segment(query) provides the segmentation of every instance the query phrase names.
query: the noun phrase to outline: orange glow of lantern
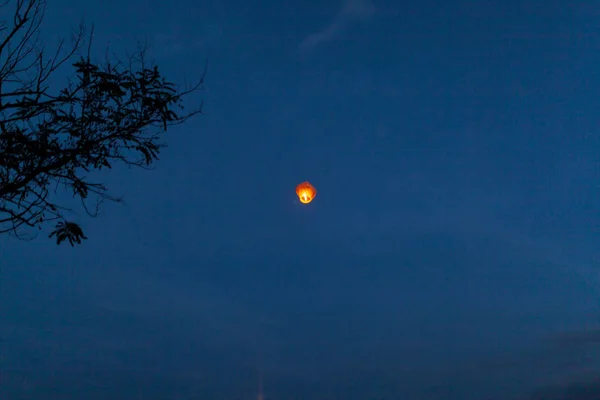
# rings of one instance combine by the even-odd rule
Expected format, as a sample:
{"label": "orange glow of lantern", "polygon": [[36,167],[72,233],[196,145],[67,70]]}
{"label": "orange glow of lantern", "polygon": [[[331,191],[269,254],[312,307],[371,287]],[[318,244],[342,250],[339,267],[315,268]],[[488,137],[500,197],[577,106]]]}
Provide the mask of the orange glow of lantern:
{"label": "orange glow of lantern", "polygon": [[307,204],[311,202],[314,198],[316,196],[317,192],[316,188],[309,183],[310,182],[305,181],[305,182],[299,184],[296,188],[296,193],[298,196],[301,203]]}

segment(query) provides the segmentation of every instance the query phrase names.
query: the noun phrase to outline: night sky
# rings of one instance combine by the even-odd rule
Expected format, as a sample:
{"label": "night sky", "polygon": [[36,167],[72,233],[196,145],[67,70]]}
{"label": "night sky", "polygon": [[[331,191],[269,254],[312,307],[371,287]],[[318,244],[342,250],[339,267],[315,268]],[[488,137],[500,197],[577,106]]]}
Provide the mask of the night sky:
{"label": "night sky", "polygon": [[[98,219],[76,216],[90,238],[79,247],[57,246],[44,233],[29,243],[6,236],[0,237],[0,398],[8,400],[256,399],[259,371],[263,371],[266,400],[445,400],[598,399],[600,394],[600,286],[600,5],[595,1],[398,1],[394,0],[290,1],[261,0],[97,1],[51,0],[48,5],[42,36],[49,47],[81,20],[95,24],[95,56],[103,56],[108,42],[117,54],[135,50],[135,41],[149,39],[152,56],[169,79],[180,82],[200,76],[208,59],[206,89],[190,98],[190,107],[205,100],[204,114],[168,132],[168,146],[154,171],[119,169],[102,176],[114,195],[124,195],[124,204],[105,204]],[[307,179],[319,190],[309,205],[299,203],[294,186]]]}

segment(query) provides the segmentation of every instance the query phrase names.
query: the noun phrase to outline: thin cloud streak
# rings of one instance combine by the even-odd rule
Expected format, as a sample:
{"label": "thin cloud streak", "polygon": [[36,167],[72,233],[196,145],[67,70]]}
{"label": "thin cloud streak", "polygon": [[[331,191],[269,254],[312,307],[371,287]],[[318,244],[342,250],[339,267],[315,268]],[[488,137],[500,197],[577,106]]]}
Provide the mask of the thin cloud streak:
{"label": "thin cloud streak", "polygon": [[307,36],[302,42],[299,47],[299,53],[304,54],[313,50],[318,46],[324,43],[334,40],[343,34],[352,23],[371,18],[375,12],[375,7],[370,0],[343,0],[341,8],[331,23],[322,30]]}

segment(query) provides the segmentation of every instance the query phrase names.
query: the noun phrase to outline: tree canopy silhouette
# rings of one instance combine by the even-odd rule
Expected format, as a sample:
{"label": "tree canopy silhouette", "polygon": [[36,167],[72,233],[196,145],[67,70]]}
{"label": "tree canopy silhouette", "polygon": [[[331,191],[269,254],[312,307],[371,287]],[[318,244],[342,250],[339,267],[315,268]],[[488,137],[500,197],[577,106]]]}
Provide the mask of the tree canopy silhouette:
{"label": "tree canopy silhouette", "polygon": [[[26,229],[39,228],[52,220],[55,225],[49,236],[56,238],[58,244],[68,241],[72,245],[86,238],[81,227],[67,218],[73,207],[60,192],[65,191],[78,201],[89,216],[96,216],[103,200],[120,201],[115,197],[109,196],[106,185],[89,178],[94,172],[111,168],[118,164],[145,168],[156,162],[160,150],[165,146],[162,136],[169,126],[180,124],[201,111],[200,107],[191,111],[184,111],[183,98],[201,88],[204,72],[196,84],[181,90],[164,78],[155,64],[148,65],[145,47],[124,61],[106,56],[101,64],[90,59],[91,33],[88,41],[83,24],[74,32],[72,45],[66,46],[62,40],[49,57],[40,38],[40,29],[45,5],[43,0],[10,0],[0,4],[0,10],[13,4],[12,19],[0,23],[0,233],[9,233],[21,238],[27,238]],[[62,72],[62,68],[70,71],[68,79],[58,90],[51,88]]]}

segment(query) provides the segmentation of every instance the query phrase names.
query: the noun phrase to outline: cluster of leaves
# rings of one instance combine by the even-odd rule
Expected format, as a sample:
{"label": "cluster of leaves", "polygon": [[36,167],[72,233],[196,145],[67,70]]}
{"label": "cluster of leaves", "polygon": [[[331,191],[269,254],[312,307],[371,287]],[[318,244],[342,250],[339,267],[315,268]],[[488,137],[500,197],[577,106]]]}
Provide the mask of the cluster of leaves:
{"label": "cluster of leaves", "polygon": [[[181,123],[201,110],[183,113],[182,99],[188,94],[200,87],[202,81],[188,90],[180,91],[162,76],[157,66],[146,66],[143,52],[125,64],[121,62],[92,63],[89,56],[81,56],[73,65],[72,77],[59,93],[52,94],[47,84],[48,79],[59,66],[73,57],[81,42],[81,34],[72,50],[63,58],[55,57],[48,61],[44,60],[42,51],[23,45],[21,52],[0,43],[0,55],[9,52],[0,69],[0,233],[9,232],[19,235],[20,228],[37,227],[50,220],[58,220],[55,231],[50,234],[60,243],[67,239],[72,245],[86,238],[77,224],[65,220],[65,214],[71,208],[57,202],[56,188],[65,188],[80,201],[89,215],[96,215],[102,199],[119,200],[109,196],[104,183],[91,181],[88,177],[92,172],[111,168],[117,163],[146,168],[156,160],[162,147],[161,134],[171,125]],[[17,31],[38,18],[35,13],[39,4],[38,0],[30,0],[27,9],[21,1],[12,31]],[[96,207],[92,210],[85,201],[92,195],[96,198]],[[36,62],[21,66],[27,57],[22,56],[26,53]],[[20,41],[32,41],[26,34]],[[28,73],[29,79],[23,80],[23,71]]]}

